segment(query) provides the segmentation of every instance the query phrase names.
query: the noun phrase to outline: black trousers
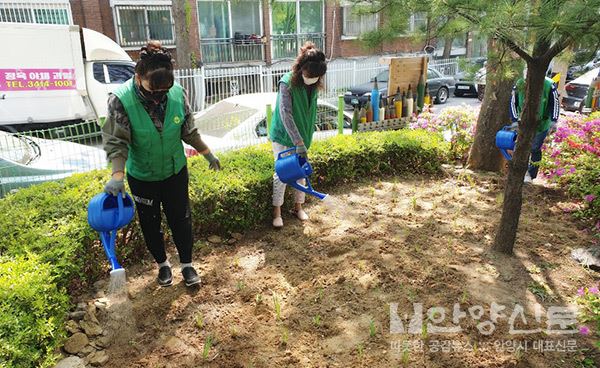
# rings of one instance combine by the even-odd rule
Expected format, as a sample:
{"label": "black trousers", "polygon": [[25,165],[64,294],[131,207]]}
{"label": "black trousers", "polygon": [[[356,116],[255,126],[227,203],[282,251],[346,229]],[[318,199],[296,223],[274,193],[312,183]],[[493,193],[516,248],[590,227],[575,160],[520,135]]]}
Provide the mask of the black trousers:
{"label": "black trousers", "polygon": [[161,226],[161,205],[164,212],[176,246],[181,263],[192,263],[192,226],[188,191],[189,179],[187,167],[184,167],[179,173],[161,181],[151,182],[139,180],[128,174],[127,178],[134,199],[136,203],[136,209],[138,214],[143,235],[148,249],[157,263],[165,262],[167,258],[164,243],[164,236]]}

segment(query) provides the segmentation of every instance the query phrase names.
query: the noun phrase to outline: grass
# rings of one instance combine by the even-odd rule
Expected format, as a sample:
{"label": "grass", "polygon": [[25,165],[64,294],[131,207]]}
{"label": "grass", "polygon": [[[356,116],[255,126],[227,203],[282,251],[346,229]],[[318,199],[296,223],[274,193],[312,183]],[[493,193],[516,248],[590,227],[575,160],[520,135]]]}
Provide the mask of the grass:
{"label": "grass", "polygon": [[376,322],[372,319],[370,320],[369,329],[369,334],[371,338],[375,337],[376,333],[377,333],[377,329],[375,323]]}
{"label": "grass", "polygon": [[201,330],[203,328],[204,324],[204,318],[202,312],[198,312],[195,318],[195,323],[197,328]]}
{"label": "grass", "polygon": [[279,298],[276,294],[273,294],[274,311],[275,311],[276,320],[281,320],[281,302]]}
{"label": "grass", "polygon": [[313,318],[313,323],[317,328],[320,327],[321,327],[322,323],[321,316],[319,315],[315,315]]}
{"label": "grass", "polygon": [[210,350],[214,342],[213,336],[209,334],[206,338],[204,344],[204,346],[202,356],[204,360],[207,360],[209,356]]}
{"label": "grass", "polygon": [[550,289],[545,283],[536,281],[531,281],[528,286],[528,290],[531,292],[542,301],[553,300],[554,298]]}
{"label": "grass", "polygon": [[287,346],[289,339],[289,331],[288,329],[284,327],[282,330],[281,338],[280,341],[282,345]]}

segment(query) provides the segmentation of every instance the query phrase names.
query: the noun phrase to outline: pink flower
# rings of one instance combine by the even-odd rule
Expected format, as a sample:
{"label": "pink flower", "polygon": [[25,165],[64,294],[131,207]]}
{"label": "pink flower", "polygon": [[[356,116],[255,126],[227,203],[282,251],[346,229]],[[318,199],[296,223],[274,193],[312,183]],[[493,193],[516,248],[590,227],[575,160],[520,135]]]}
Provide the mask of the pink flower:
{"label": "pink flower", "polygon": [[571,175],[572,174],[576,172],[576,168],[575,167],[571,167],[569,171],[570,171]]}
{"label": "pink flower", "polygon": [[592,194],[588,194],[590,195],[586,195],[584,198],[586,202],[591,202],[595,200],[596,199],[596,195]]}
{"label": "pink flower", "polygon": [[579,296],[584,296],[585,294],[585,289],[582,287],[578,289],[577,294]]}
{"label": "pink flower", "polygon": [[588,288],[590,289],[588,290],[590,294],[598,294],[600,291],[597,286],[593,286],[595,287]]}
{"label": "pink flower", "polygon": [[590,331],[589,327],[585,326],[581,326],[579,329],[580,333],[583,335],[589,335]]}

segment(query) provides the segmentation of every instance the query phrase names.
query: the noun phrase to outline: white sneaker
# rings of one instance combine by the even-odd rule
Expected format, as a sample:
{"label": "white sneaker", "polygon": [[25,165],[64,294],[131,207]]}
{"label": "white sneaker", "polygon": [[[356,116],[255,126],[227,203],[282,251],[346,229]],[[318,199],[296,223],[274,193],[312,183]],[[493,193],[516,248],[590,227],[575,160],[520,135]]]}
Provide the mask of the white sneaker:
{"label": "white sneaker", "polygon": [[283,222],[282,217],[275,217],[273,220],[273,227],[278,228],[282,228],[283,226]]}
{"label": "white sneaker", "polygon": [[299,210],[295,210],[293,211],[295,215],[296,215],[299,220],[303,221],[307,221],[309,218],[309,217],[306,212],[302,209]]}
{"label": "white sneaker", "polygon": [[524,178],[524,183],[528,184],[532,183],[533,180],[529,173],[530,172],[527,172]]}

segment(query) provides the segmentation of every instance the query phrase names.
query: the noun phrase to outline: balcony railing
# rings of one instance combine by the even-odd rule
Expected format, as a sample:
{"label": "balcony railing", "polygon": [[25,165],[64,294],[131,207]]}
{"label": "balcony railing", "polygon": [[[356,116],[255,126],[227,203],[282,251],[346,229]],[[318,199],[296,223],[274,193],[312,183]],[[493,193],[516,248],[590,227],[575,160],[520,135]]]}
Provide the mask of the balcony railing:
{"label": "balcony railing", "polygon": [[202,56],[204,63],[226,63],[252,61],[260,61],[264,60],[264,45],[259,37],[256,39],[201,39]]}
{"label": "balcony railing", "polygon": [[325,34],[321,33],[313,33],[309,34],[290,34],[272,35],[272,43],[273,59],[295,58],[298,54],[300,47],[307,41],[312,41],[321,51],[325,52]]}
{"label": "balcony railing", "polygon": [[7,0],[9,1],[0,0],[0,22],[19,23],[54,24],[73,24],[72,14],[70,4],[68,0],[54,0],[40,1],[18,0]]}

